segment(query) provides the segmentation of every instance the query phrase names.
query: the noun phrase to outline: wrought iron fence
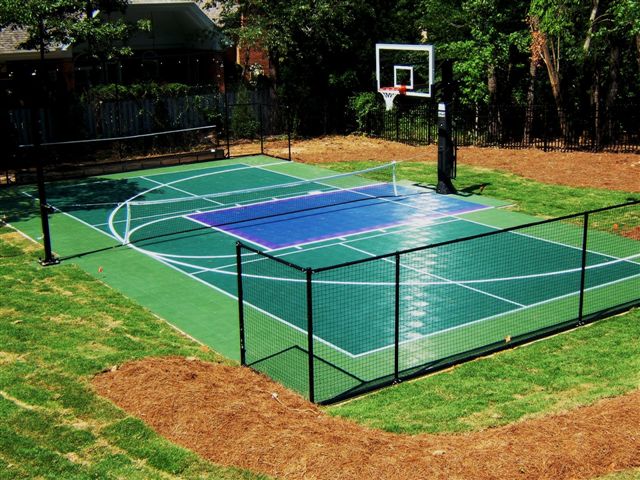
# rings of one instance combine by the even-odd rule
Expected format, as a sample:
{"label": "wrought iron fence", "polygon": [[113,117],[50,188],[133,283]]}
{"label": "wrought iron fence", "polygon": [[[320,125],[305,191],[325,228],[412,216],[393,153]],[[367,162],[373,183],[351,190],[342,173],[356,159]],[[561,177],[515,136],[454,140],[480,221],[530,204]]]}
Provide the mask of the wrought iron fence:
{"label": "wrought iron fence", "polygon": [[[150,119],[155,107],[138,112],[134,107],[137,101],[127,101],[101,106],[99,114],[91,110],[93,116],[82,125],[92,125],[94,135],[88,135],[82,127],[72,141],[47,135],[52,118],[50,112],[40,111],[40,119],[36,122],[41,135],[41,146],[37,148],[31,144],[31,132],[33,128],[32,111],[26,110],[24,116],[14,118],[21,134],[2,139],[4,159],[0,168],[0,185],[35,182],[37,165],[43,166],[47,180],[94,175],[166,165],[212,160],[235,155],[266,154],[287,159],[291,159],[291,124],[288,109],[280,105],[249,102],[233,103],[235,95],[228,95],[219,107],[216,98],[200,97],[197,109],[190,98],[174,98],[164,105],[173,110],[182,108],[180,102],[186,102],[181,116],[171,115],[172,121],[177,128],[160,130],[154,129]],[[122,131],[128,132],[122,135],[115,134]],[[143,132],[138,135],[129,132]]]}
{"label": "wrought iron fence", "polygon": [[256,369],[318,403],[330,403],[437,370],[465,360],[595,320],[603,316],[640,304],[640,200],[629,203],[538,222],[321,268],[305,268],[238,242],[237,262],[242,364]]}
{"label": "wrought iron fence", "polygon": [[[616,105],[604,111],[596,110],[560,113],[553,105],[536,105],[531,108],[516,105],[478,106],[455,105],[452,110],[455,142],[460,146],[493,146],[509,148],[539,148],[545,150],[574,150],[628,152],[640,152],[640,108],[635,105]],[[437,143],[437,106],[435,102],[410,107],[406,102],[388,112],[382,107],[373,111],[365,121],[365,132],[389,140],[418,145]]]}

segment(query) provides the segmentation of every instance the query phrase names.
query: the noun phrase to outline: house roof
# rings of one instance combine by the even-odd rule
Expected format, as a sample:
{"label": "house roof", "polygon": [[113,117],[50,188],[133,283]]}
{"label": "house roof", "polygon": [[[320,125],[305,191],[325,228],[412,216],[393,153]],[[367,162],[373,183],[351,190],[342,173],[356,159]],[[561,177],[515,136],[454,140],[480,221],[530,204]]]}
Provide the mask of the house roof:
{"label": "house roof", "polygon": [[[216,50],[221,50],[220,34],[206,35],[200,35],[199,32],[212,32],[216,31],[215,22],[220,17],[221,7],[205,7],[205,0],[129,0],[129,7],[126,15],[133,20],[146,19],[151,18],[154,23],[155,32],[151,35],[145,32],[135,35],[130,43],[133,47],[137,42],[140,48],[169,48],[173,46],[191,46],[197,48]],[[29,50],[18,48],[28,37],[27,31],[20,29],[8,27],[0,31],[0,56],[1,60],[36,59],[40,56],[38,50]],[[68,58],[72,56],[71,49],[64,46],[50,49],[46,54],[46,58]]]}
{"label": "house roof", "polygon": [[[35,59],[39,58],[39,51],[36,49],[23,49],[19,47],[28,39],[28,34],[26,30],[10,26],[0,31],[0,57],[5,60],[30,59]],[[50,49],[44,54],[48,58],[67,58],[71,56],[71,53],[66,46],[58,46]]]}

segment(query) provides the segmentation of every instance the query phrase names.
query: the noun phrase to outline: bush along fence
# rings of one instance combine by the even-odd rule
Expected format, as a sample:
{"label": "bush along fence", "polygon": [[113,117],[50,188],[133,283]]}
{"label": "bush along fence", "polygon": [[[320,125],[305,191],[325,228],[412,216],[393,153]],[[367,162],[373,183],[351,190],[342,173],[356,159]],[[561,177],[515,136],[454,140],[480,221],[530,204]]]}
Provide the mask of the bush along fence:
{"label": "bush along fence", "polygon": [[[539,148],[545,150],[573,150],[627,152],[640,153],[640,107],[635,105],[615,105],[603,112],[594,110],[560,114],[554,105],[536,105],[530,108],[515,105],[479,106],[455,105],[452,110],[454,135],[457,146],[503,147],[508,148]],[[363,115],[357,115],[358,130],[388,140],[418,145],[437,143],[437,102],[424,103],[420,105],[396,99],[397,106],[388,113],[383,106],[369,110]]]}
{"label": "bush along fence", "polygon": [[330,403],[447,367],[456,363],[589,322],[640,303],[640,200],[621,205],[499,230],[489,228],[481,234],[322,268],[305,268],[238,242],[237,247],[237,270],[242,362],[318,403]]}

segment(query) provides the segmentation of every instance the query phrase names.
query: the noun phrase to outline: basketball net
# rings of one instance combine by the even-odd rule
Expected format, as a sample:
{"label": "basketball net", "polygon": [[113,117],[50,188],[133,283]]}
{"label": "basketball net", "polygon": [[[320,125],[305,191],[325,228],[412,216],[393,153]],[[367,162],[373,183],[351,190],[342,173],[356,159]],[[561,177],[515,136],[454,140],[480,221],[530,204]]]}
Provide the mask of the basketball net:
{"label": "basketball net", "polygon": [[397,95],[405,95],[407,90],[407,86],[402,85],[398,87],[388,87],[380,88],[379,91],[383,96],[385,103],[387,112],[393,109],[393,104],[394,100]]}

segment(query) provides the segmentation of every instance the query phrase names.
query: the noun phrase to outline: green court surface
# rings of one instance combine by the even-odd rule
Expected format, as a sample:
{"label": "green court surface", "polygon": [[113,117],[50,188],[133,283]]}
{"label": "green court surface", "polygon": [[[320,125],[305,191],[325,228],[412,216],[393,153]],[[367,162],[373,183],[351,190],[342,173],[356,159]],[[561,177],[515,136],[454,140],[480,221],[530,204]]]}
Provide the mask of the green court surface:
{"label": "green court surface", "polygon": [[[66,261],[72,262],[136,300],[190,336],[233,359],[239,359],[236,241],[312,271],[316,399],[326,400],[393,374],[394,361],[406,372],[483,347],[576,319],[581,283],[585,284],[584,315],[637,301],[640,288],[640,242],[609,231],[590,229],[586,254],[582,255],[582,218],[537,225],[499,235],[481,236],[506,227],[531,223],[538,219],[504,210],[494,199],[435,195],[432,191],[406,183],[390,188],[391,172],[383,168],[364,176],[334,177],[331,171],[261,155],[193,165],[174,167],[47,184],[48,202],[57,210],[51,217],[52,249]],[[243,286],[246,305],[247,362],[298,391],[308,395],[306,272],[246,251],[243,255]],[[2,193],[0,204],[11,225],[34,239],[41,236],[32,187],[17,187]],[[392,252],[403,251],[471,236],[479,238],[405,253],[400,257],[375,258]],[[638,205],[631,206],[634,215],[620,215],[637,220]],[[394,358],[396,336],[399,347],[398,358]],[[243,194],[228,194],[241,189],[251,189]],[[399,316],[399,332],[393,321]],[[582,261],[587,267],[582,277]]]}

